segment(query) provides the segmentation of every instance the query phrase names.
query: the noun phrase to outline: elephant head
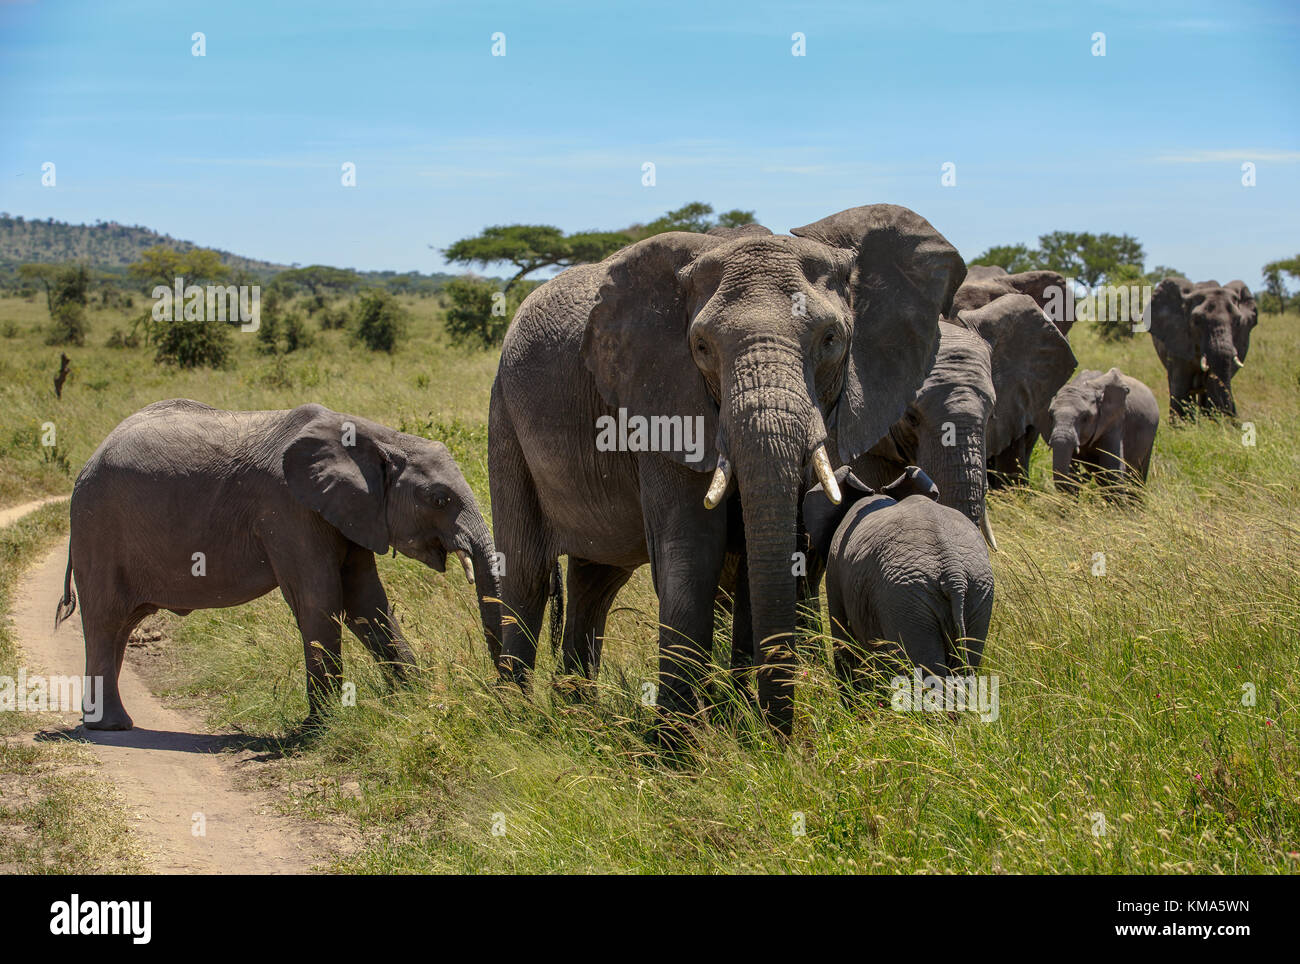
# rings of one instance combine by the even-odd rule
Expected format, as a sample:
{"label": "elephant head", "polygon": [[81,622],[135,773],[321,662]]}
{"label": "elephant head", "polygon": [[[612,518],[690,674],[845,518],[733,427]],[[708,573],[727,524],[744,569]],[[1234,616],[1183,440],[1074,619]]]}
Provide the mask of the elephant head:
{"label": "elephant head", "polygon": [[865,457],[854,464],[855,473],[870,484],[883,484],[907,465],[920,466],[936,481],[942,504],[957,509],[982,528],[991,545],[995,545],[985,509],[987,436],[997,397],[990,346],[981,335],[963,326],[940,322],[940,344],[932,368],[903,415]]}
{"label": "elephant head", "polygon": [[1027,295],[1045,312],[1062,336],[1067,336],[1073,322],[1065,310],[1065,279],[1058,272],[1047,270],[1034,270],[1010,274],[998,266],[977,265],[970,268],[966,279],[954,298],[952,311],[954,316],[964,311],[978,309],[1007,294],[1016,293]]}
{"label": "elephant head", "polygon": [[1231,380],[1245,363],[1251,333],[1258,319],[1257,307],[1248,287],[1238,280],[1222,286],[1215,280],[1194,284],[1183,278],[1166,278],[1156,288],[1151,303],[1151,335],[1158,354],[1170,375],[1171,409],[1178,415],[1191,414],[1193,399],[1200,399],[1204,406],[1231,416],[1236,416],[1235,401],[1231,389]]}
{"label": "elephant head", "polygon": [[978,334],[989,346],[992,362],[992,382],[996,398],[986,431],[986,448],[989,459],[1000,466],[999,457],[1032,428],[1043,430],[1044,414],[1054,395],[1069,379],[1078,364],[1068,341],[1030,295],[1009,292],[978,308],[957,312],[957,322]]}
{"label": "elephant head", "polygon": [[938,339],[937,318],[948,310],[966,269],[958,253],[927,221],[906,208],[881,204],[850,209],[793,231],[794,237],[748,232],[728,238],[681,232],[651,236],[611,256],[582,340],[585,361],[606,404],[645,417],[678,413],[701,417],[710,447],[698,462],[681,453],[665,453],[691,469],[713,473],[705,504],[716,507],[733,485],[738,489],[744,523],[754,634],[771,669],[759,674],[759,694],[764,706],[787,705],[791,675],[777,666],[795,633],[796,587],[791,567],[800,494],[810,467],[835,501],[839,498],[825,446],[828,424],[834,427],[840,460],[846,463],[872,446],[901,414],[933,361]]}
{"label": "elephant head", "polygon": [[494,660],[499,652],[500,628],[499,605],[500,591],[492,539],[473,494],[445,444],[396,431],[363,418],[343,415],[313,404],[295,411],[296,431],[284,447],[280,463],[290,494],[299,502],[314,511],[349,540],[380,555],[391,548],[442,573],[449,553],[458,556],[468,581],[477,586],[482,627]]}
{"label": "elephant head", "polygon": [[941,501],[941,491],[923,470],[916,466],[907,466],[901,475],[877,491],[866,485],[846,466],[842,466],[833,473],[842,497],[838,504],[830,500],[821,482],[814,486],[804,496],[802,507],[803,518],[810,545],[823,564],[829,559],[831,545],[836,531],[851,508],[863,498],[872,497],[880,498],[883,504],[898,502],[912,495],[921,495],[934,501]]}
{"label": "elephant head", "polygon": [[[1070,469],[1071,463],[1082,450],[1094,448],[1123,424],[1127,399],[1130,389],[1119,369],[1113,368],[1106,372],[1091,370],[1084,371],[1062,388],[1051,401],[1049,408],[1049,424],[1046,429],[1048,444],[1052,452],[1054,482],[1057,486],[1068,493],[1076,488]],[[1112,454],[1120,454],[1117,446]]]}

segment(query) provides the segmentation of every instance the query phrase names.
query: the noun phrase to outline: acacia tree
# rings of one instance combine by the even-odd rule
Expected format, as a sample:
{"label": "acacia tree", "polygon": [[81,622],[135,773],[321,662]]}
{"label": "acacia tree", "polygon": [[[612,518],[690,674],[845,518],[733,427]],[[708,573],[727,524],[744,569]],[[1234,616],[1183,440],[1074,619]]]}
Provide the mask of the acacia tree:
{"label": "acacia tree", "polygon": [[974,259],[972,263],[998,265],[1013,273],[1026,270],[1043,269],[1052,270],[1069,277],[1090,288],[1109,280],[1132,275],[1135,267],[1140,275],[1146,255],[1138,239],[1126,234],[1055,231],[1040,236],[1036,250],[1022,244],[992,246]]}
{"label": "acacia tree", "polygon": [[486,228],[480,235],[460,240],[444,250],[443,255],[449,262],[486,267],[496,264],[510,264],[516,268],[515,274],[506,282],[503,290],[507,293],[531,272],[550,267],[566,267],[600,260],[629,243],[632,238],[621,232],[579,232],[567,235],[558,228],[548,225],[500,225]]}

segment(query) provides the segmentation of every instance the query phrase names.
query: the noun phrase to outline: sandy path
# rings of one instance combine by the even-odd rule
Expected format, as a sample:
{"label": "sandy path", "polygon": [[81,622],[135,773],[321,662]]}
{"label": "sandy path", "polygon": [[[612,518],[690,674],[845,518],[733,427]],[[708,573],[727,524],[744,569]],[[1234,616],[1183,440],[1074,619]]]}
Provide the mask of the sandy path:
{"label": "sandy path", "polygon": [[[123,700],[136,726],[128,732],[87,731],[79,726],[79,713],[63,714],[65,727],[38,735],[36,739],[68,738],[86,741],[102,764],[97,774],[119,789],[148,854],[150,868],[159,873],[268,874],[309,872],[315,862],[306,835],[287,818],[274,814],[269,797],[235,789],[230,764],[217,755],[223,749],[248,743],[237,738],[197,732],[195,722],[161,705],[133,669],[129,653],[119,681]],[[79,612],[53,632],[53,617],[62,589],[67,556],[67,543],[59,543],[19,584],[11,617],[30,674],[77,675],[84,673],[84,647]],[[206,834],[197,837],[192,831],[197,814],[202,814]]]}
{"label": "sandy path", "polygon": [[0,528],[9,525],[26,515],[38,509],[47,504],[54,502],[66,500],[68,496],[52,496],[46,498],[5,508],[0,509]]}

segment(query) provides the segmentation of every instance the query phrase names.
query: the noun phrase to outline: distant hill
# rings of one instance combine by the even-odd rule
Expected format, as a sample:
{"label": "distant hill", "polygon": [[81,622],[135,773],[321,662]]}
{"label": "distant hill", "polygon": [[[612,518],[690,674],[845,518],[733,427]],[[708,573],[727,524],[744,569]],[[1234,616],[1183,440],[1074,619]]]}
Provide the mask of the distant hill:
{"label": "distant hill", "polygon": [[[162,244],[183,251],[198,247],[195,243],[171,237],[141,226],[128,226],[112,222],[98,222],[93,225],[70,224],[52,219],[28,220],[0,213],[0,262],[27,263],[57,263],[76,261],[107,270],[124,268],[137,260],[146,248]],[[220,250],[221,261],[234,270],[243,270],[256,274],[272,274],[289,266],[244,257]]]}
{"label": "distant hill", "polygon": [[[29,220],[0,212],[0,278],[12,278],[18,264],[79,262],[112,275],[123,275],[127,266],[139,260],[143,250],[156,245],[165,245],[181,252],[201,246],[193,242],[174,238],[139,225],[128,226],[113,222],[97,222],[93,225],[64,223],[53,219]],[[456,274],[383,271],[358,271],[365,284],[376,284],[400,290],[437,290]],[[217,249],[223,263],[234,271],[245,271],[266,280],[290,266],[245,257]]]}

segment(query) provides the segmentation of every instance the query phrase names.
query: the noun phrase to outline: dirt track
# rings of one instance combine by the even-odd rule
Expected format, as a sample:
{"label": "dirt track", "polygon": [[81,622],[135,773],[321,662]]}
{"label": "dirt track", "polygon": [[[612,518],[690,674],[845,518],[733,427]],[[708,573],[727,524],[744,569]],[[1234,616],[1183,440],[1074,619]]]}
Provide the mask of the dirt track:
{"label": "dirt track", "polygon": [[[269,798],[235,788],[231,765],[218,754],[227,747],[241,745],[236,738],[203,732],[191,720],[161,705],[133,669],[129,653],[119,682],[123,699],[136,727],[130,732],[90,732],[79,726],[79,713],[63,714],[64,726],[33,735],[34,740],[71,739],[87,742],[102,765],[97,775],[116,787],[123,797],[155,873],[265,874],[309,872],[316,862],[307,835],[290,819],[274,813]],[[67,544],[62,542],[20,580],[10,614],[28,674],[77,675],[84,673],[84,648],[79,612],[54,632],[52,619],[61,594],[67,557]],[[0,525],[7,525],[45,502],[38,502],[0,512]],[[204,835],[194,833],[199,814],[203,818]]]}

